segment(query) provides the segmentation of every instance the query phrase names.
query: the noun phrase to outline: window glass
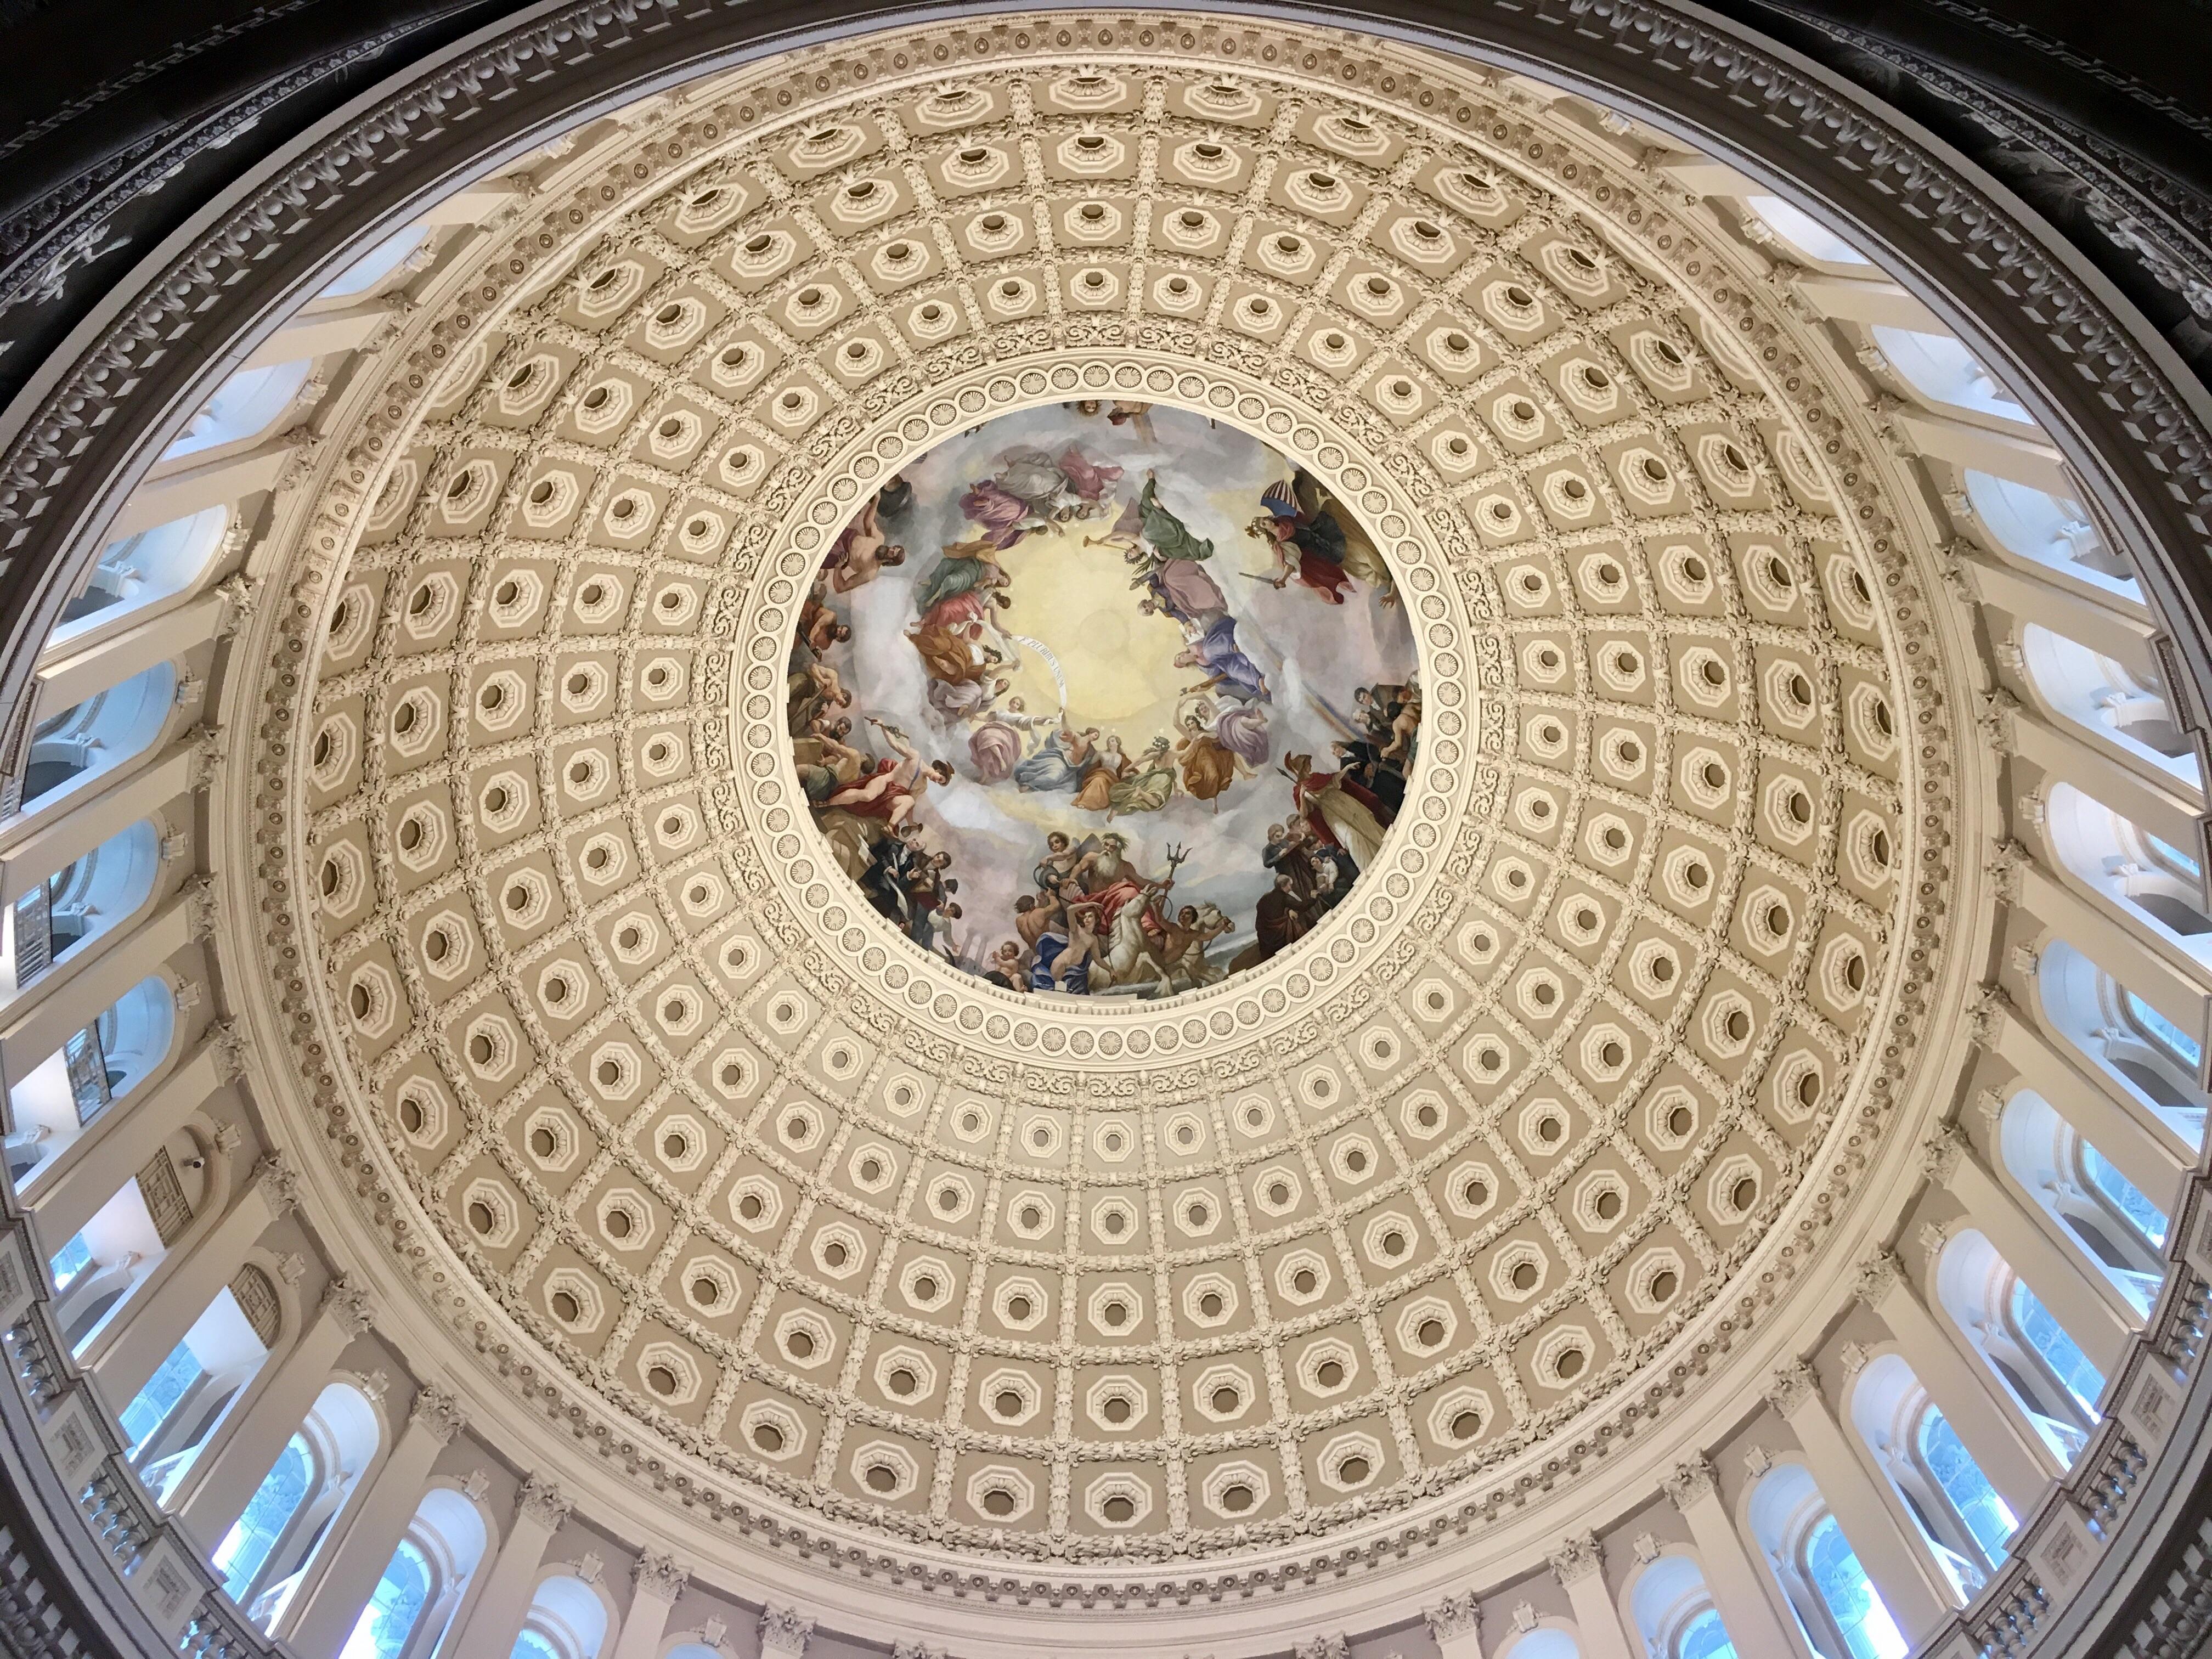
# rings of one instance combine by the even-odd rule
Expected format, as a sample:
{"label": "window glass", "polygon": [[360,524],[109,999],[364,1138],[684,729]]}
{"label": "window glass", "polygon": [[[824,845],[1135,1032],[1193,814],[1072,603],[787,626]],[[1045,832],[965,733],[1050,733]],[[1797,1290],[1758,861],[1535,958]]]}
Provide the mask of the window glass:
{"label": "window glass", "polygon": [[2150,836],[2148,839],[2153,848],[2160,857],[2173,867],[2194,877],[2201,874],[2200,865],[2196,859],[2155,836]]}
{"label": "window glass", "polygon": [[1807,1542],[1807,1572],[1836,1623],[1854,1659],[1904,1659],[1910,1648],[1881,1601],[1832,1514],[1822,1518],[1814,1527]]}
{"label": "window glass", "polygon": [[1818,259],[1831,263],[1866,265],[1871,263],[1862,252],[1801,210],[1781,198],[1767,195],[1754,195],[1745,198],[1747,206],[1770,227],[1801,251]]}
{"label": "window glass", "polygon": [[519,1636],[512,1650],[510,1659],[567,1659],[541,1632],[526,1627]]}
{"label": "window glass", "polygon": [[1684,1630],[1676,1645],[1677,1659],[1736,1659],[1735,1651],[1716,1610],[1707,1608],[1696,1616]]}
{"label": "window glass", "polygon": [[118,1419],[128,1438],[130,1454],[135,1455],[204,1373],[199,1361],[187,1342],[180,1341],[135,1398],[121,1413]]}
{"label": "window glass", "polygon": [[339,1659],[397,1659],[422,1613],[430,1589],[431,1573],[422,1550],[410,1541],[401,1542],[339,1656]]}
{"label": "window glass", "polygon": [[240,1517],[215,1552],[211,1565],[224,1579],[224,1587],[235,1601],[242,1598],[307,1495],[313,1462],[303,1437],[294,1435]]}
{"label": "window glass", "polygon": [[2005,1545],[2018,1524],[2014,1516],[1996,1492],[1939,1409],[1931,1406],[1923,1413],[1918,1432],[1919,1450],[1924,1465],[1988,1559],[1993,1562],[2003,1555]]}
{"label": "window glass", "polygon": [[2134,993],[2129,992],[2124,994],[2128,1012],[2152,1037],[2167,1048],[2192,1068],[2201,1067],[2203,1053],[2200,1045]]}
{"label": "window glass", "polygon": [[2167,1235],[2168,1219],[2165,1213],[2091,1146],[2085,1141],[2081,1144],[2083,1169],[2092,1183],[2154,1246],[2163,1247]]}
{"label": "window glass", "polygon": [[2015,1278],[2010,1298],[2010,1313],[2022,1339],[2043,1358],[2063,1385],[2088,1414],[2096,1416],[2096,1402],[2103,1390],[2105,1378],[2023,1281]]}
{"label": "window glass", "polygon": [[81,1231],[65,1243],[52,1257],[51,1264],[52,1273],[57,1291],[64,1291],[93,1261],[92,1249]]}

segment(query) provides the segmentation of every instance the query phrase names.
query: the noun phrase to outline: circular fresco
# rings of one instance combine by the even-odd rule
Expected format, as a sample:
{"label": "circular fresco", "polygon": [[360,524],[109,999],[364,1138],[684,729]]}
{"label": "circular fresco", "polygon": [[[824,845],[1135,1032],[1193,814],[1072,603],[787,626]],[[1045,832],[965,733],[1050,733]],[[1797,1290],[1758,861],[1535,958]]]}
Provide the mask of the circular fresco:
{"label": "circular fresco", "polygon": [[936,447],[889,482],[841,532],[819,572],[792,641],[788,714],[797,776],[836,859],[876,910],[916,944],[966,971],[1019,993],[1155,998],[1216,983],[1289,949],[1352,890],[1403,804],[1422,712],[1413,641],[1389,570],[1366,531],[1316,478],[1243,430],[1167,405],[1085,401],[1008,414]]}

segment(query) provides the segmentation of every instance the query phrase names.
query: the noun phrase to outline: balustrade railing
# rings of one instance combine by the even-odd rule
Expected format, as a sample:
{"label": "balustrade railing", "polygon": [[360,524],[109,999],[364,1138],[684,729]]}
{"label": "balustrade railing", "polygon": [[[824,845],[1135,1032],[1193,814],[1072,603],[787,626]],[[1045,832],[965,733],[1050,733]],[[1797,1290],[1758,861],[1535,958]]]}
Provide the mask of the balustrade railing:
{"label": "balustrade railing", "polygon": [[2052,1629],[2055,1613],[2079,1590],[2102,1555],[2128,1538],[2138,1547],[2154,1547],[2155,1515],[2133,1531],[2128,1526],[2143,1478],[2163,1446],[2212,1431],[2212,1401],[2187,1410],[2199,1378],[2212,1312],[2212,1182],[2201,1169],[2190,1188],[2183,1213],[2166,1241],[2171,1266],[2147,1324],[2132,1343],[2104,1397],[2102,1416],[2069,1474],[2052,1486],[2038,1511],[2023,1520],[2005,1560],[1966,1607],[1921,1645],[1923,1659],[2027,1659]]}
{"label": "balustrade railing", "polygon": [[[114,1579],[166,1643],[191,1659],[289,1659],[289,1650],[252,1626],[222,1588],[197,1545],[158,1506],[131,1468],[122,1431],[77,1369],[52,1318],[51,1291],[22,1217],[0,1216],[0,1358],[98,1555],[112,1566]],[[79,1590],[88,1598],[102,1595],[101,1586],[84,1584]]]}

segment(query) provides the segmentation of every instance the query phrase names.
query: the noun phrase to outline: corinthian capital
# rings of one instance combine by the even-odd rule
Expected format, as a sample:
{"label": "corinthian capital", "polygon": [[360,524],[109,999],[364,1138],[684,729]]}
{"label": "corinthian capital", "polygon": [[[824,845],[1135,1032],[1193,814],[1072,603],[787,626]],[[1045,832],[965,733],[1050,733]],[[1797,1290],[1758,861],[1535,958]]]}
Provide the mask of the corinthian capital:
{"label": "corinthian capital", "polygon": [[1585,1532],[1562,1539],[1549,1553],[1549,1564],[1563,1585],[1571,1585],[1601,1571],[1602,1567],[1602,1552],[1594,1532]]}
{"label": "corinthian capital", "polygon": [[763,1656],[779,1659],[803,1659],[814,1626],[814,1620],[791,1608],[766,1606],[760,1615],[759,1632]]}
{"label": "corinthian capital", "polygon": [[524,1516],[551,1531],[557,1530],[571,1512],[572,1502],[556,1482],[534,1473],[526,1481],[518,1497],[518,1510]]}
{"label": "corinthian capital", "polygon": [[1800,1360],[1777,1368],[1770,1382],[1767,1397],[1779,1413],[1786,1418],[1819,1395],[1818,1379],[1811,1367]]}
{"label": "corinthian capital", "polygon": [[1457,1595],[1447,1596],[1437,1604],[1425,1610],[1424,1615],[1432,1638],[1440,1644],[1475,1628],[1480,1614],[1480,1602],[1471,1592],[1462,1592]]}
{"label": "corinthian capital", "polygon": [[1993,1048],[1997,1042],[2004,1017],[2013,1006],[2008,994],[1999,984],[1990,984],[1980,989],[1968,1004],[1969,1035],[1973,1042],[1985,1048]]}
{"label": "corinthian capital", "polygon": [[416,1394],[410,1411],[410,1423],[421,1424],[441,1443],[448,1443],[467,1425],[467,1414],[457,1396],[438,1383],[425,1383]]}
{"label": "corinthian capital", "polygon": [[252,1173],[252,1178],[260,1187],[273,1214],[281,1218],[298,1206],[298,1174],[290,1166],[281,1152],[267,1154],[258,1162]]}
{"label": "corinthian capital", "polygon": [[1903,1283],[1902,1264],[1893,1251],[1883,1249],[1874,1252],[1861,1264],[1858,1290],[1859,1297],[1870,1306],[1877,1308]]}
{"label": "corinthian capital", "polygon": [[1679,1463],[1665,1479],[1663,1484],[1678,1509],[1686,1510],[1692,1504],[1717,1495],[1716,1474],[1709,1462],[1700,1455]]}
{"label": "corinthian capital", "polygon": [[353,1336],[363,1335],[371,1328],[372,1316],[366,1292],[343,1273],[332,1278],[325,1287],[320,1305]]}
{"label": "corinthian capital", "polygon": [[672,1604],[680,1595],[690,1575],[690,1568],[665,1552],[647,1547],[635,1565],[634,1578],[638,1594]]}
{"label": "corinthian capital", "polygon": [[1967,1139],[1956,1125],[1948,1124],[1939,1127],[1923,1145],[1922,1151],[1923,1168],[1930,1179],[1939,1183],[1948,1182],[1970,1149]]}

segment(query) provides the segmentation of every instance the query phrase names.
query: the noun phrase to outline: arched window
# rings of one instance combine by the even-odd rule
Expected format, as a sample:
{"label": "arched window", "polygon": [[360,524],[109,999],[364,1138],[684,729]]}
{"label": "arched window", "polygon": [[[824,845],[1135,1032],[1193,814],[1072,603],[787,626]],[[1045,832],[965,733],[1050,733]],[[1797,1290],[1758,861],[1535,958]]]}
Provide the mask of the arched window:
{"label": "arched window", "polygon": [[118,1416],[131,1459],[149,1488],[159,1493],[162,1482],[155,1466],[194,1446],[220,1407],[252,1378],[270,1354],[268,1346],[228,1286],[216,1294],[204,1311]]}
{"label": "arched window", "polygon": [[2087,1141],[2076,1135],[2075,1144],[2079,1171],[2085,1178],[2090,1189],[2104,1199],[2110,1206],[2109,1213],[2154,1250],[2163,1250],[2169,1227],[2169,1218],[2164,1211],[2132,1184]]}
{"label": "arched window", "polygon": [[[174,992],[166,979],[154,975],[126,992],[90,1024],[67,1037],[58,1049],[27,1070],[8,1093],[12,1121],[18,1126],[45,1125],[52,1137],[37,1144],[39,1161],[51,1155],[167,1060],[174,1036]],[[15,1176],[18,1183],[35,1168],[34,1162]]]}
{"label": "arched window", "polygon": [[2148,661],[2127,665],[2039,624],[2029,623],[2021,629],[2021,655],[2028,680],[2054,713],[2078,726],[2104,745],[2145,763],[2201,793],[2203,785],[2191,739],[2177,721],[2161,682]]}
{"label": "arched window", "polygon": [[2001,1136],[2005,1166],[2024,1192],[2053,1218],[2082,1261],[2105,1274],[2146,1316],[2162,1282],[2166,1264],[2161,1253],[2170,1223],[2166,1214],[2033,1090],[2021,1090],[2005,1105]]}
{"label": "arched window", "polygon": [[608,1630],[607,1609],[590,1586],[571,1574],[557,1574],[544,1579],[538,1587],[509,1659],[598,1659]]}
{"label": "arched window", "polygon": [[2036,984],[2045,1025],[2079,1054],[2087,1067],[2116,1081],[2124,1094],[2136,1100],[2144,1114],[2160,1120],[2191,1148],[2203,1146],[2208,1098],[2197,1084],[2197,1043],[2136,999],[2083,954],[2064,941],[2053,940],[2042,951]]}
{"label": "arched window", "polygon": [[1784,1462],[1762,1476],[1752,1492],[1747,1516],[1753,1533],[1814,1648],[1827,1659],[1905,1659],[1908,1646],[1861,1566],[1808,1471],[1801,1464]]}
{"label": "arched window", "polygon": [[2018,1522],[1937,1407],[1930,1403],[1921,1412],[1915,1436],[1915,1450],[1935,1486],[1972,1540],[1986,1567],[1994,1570]]}
{"label": "arched window", "polygon": [[1870,1361],[1852,1388],[1849,1410],[1853,1427],[1891,1483],[1891,1486],[1950,1579],[1960,1604],[1972,1600],[1987,1581],[2015,1523],[2013,1516],[1930,1400],[1905,1358],[1893,1352]]}
{"label": "arched window", "polygon": [[289,410],[307,384],[312,363],[307,359],[243,370],[224,382],[195,415],[184,433],[162,451],[161,460],[171,461],[258,435]]}
{"label": "arched window", "polygon": [[215,1550],[210,1562],[231,1596],[240,1602],[317,1482],[319,1473],[313,1451],[305,1436],[295,1433],[264,1477],[240,1516]]}
{"label": "arched window", "polygon": [[366,1396],[350,1382],[328,1384],[234,1524],[212,1554],[212,1565],[251,1621],[267,1631],[289,1602],[318,1546],[331,1531],[331,1523],[379,1448],[381,1424]]}
{"label": "arched window", "polygon": [[80,592],[70,601],[48,641],[48,648],[70,645],[130,613],[196,586],[220,549],[230,522],[230,508],[216,505],[193,514],[137,532],[106,546]]}
{"label": "arched window", "polygon": [[1951,337],[1876,325],[1870,330],[1877,347],[1899,376],[1930,401],[2023,423],[2031,423],[2027,411],[1958,340]]}
{"label": "arched window", "polygon": [[1904,1659],[1910,1647],[1885,1607],[1832,1515],[1822,1516],[1805,1540],[1803,1568],[1852,1659]]}
{"label": "arched window", "polygon": [[116,769],[149,748],[167,727],[176,704],[177,673],[172,663],[156,664],[40,721],[34,731],[21,784],[20,809],[27,813],[51,806],[62,791]]}
{"label": "arched window", "polygon": [[29,985],[51,967],[66,960],[90,942],[134,915],[152,893],[161,869],[161,837],[151,820],[143,820],[112,837],[56,874],[31,886],[5,912],[8,958],[17,988]]}
{"label": "arched window", "polygon": [[1872,262],[1847,241],[1787,201],[1771,195],[1751,195],[1743,199],[1751,212],[1792,247],[1817,263],[1869,266]]}
{"label": "arched window", "polygon": [[1648,1651],[1660,1659],[1735,1659],[1735,1650],[1696,1561],[1688,1556],[1668,1553],[1650,1564],[1637,1577],[1630,1595],[1631,1610]]}
{"label": "arched window", "polygon": [[339,1655],[339,1659],[419,1659],[433,1651],[443,1634],[483,1553],[487,1536],[481,1516],[466,1497],[441,1486],[427,1493]]}
{"label": "arched window", "polygon": [[1937,1288],[1945,1310],[2026,1413],[2030,1424],[2063,1462],[2072,1463],[2097,1420],[2095,1404],[2104,1381],[2078,1346],[1982,1233],[1969,1229],[1948,1242],[1937,1265]]}
{"label": "arched window", "polygon": [[2006,550],[2023,558],[2063,570],[2136,605],[2143,605],[2141,588],[2127,560],[2108,547],[2080,504],[2014,482],[1969,469],[1963,473],[1964,491],[1975,514]]}
{"label": "arched window", "polygon": [[404,227],[365,252],[343,270],[320,291],[317,298],[329,300],[362,294],[374,287],[421,250],[429,236],[429,227],[422,223]]}
{"label": "arched window", "polygon": [[400,1543],[340,1654],[340,1659],[398,1659],[406,1648],[431,1594],[434,1581],[430,1564],[421,1548],[410,1540]]}
{"label": "arched window", "polygon": [[2147,924],[2154,936],[2163,932],[2200,958],[2212,960],[2212,916],[2206,913],[2201,866],[2188,853],[2149,833],[2100,801],[2069,784],[2052,786],[2045,804],[2045,830],[2063,866],[2081,884],[2106,899],[2129,921]]}
{"label": "arched window", "polygon": [[181,1129],[159,1147],[137,1176],[124,1183],[52,1259],[58,1291],[53,1310],[65,1341],[79,1353],[108,1313],[156,1270],[171,1246],[183,1237],[208,1202],[207,1172],[199,1142],[190,1129]]}
{"label": "arched window", "polygon": [[2024,1281],[2014,1277],[2007,1306],[2012,1328],[2027,1346],[2040,1358],[2079,1409],[2094,1422],[2105,1382],[2101,1374]]}
{"label": "arched window", "polygon": [[1672,1659],[1736,1659],[1735,1650],[1717,1611],[1709,1607],[1698,1613],[1683,1629],[1672,1647]]}

